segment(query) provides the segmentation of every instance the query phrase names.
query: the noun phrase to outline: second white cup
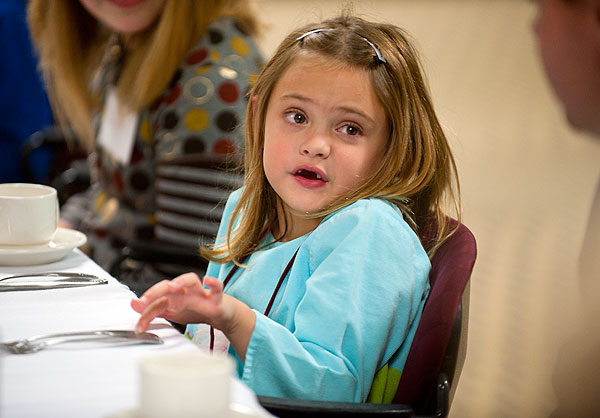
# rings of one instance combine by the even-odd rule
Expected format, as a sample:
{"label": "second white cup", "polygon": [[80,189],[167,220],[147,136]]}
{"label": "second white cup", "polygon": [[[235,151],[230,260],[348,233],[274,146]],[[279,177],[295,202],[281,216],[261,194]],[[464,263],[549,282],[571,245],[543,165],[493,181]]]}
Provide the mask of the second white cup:
{"label": "second white cup", "polygon": [[168,417],[191,418],[216,417],[227,416],[229,411],[231,379],[235,362],[226,355],[208,355],[201,352],[197,353],[175,353],[143,358],[140,364],[139,415],[145,418],[161,418]]}

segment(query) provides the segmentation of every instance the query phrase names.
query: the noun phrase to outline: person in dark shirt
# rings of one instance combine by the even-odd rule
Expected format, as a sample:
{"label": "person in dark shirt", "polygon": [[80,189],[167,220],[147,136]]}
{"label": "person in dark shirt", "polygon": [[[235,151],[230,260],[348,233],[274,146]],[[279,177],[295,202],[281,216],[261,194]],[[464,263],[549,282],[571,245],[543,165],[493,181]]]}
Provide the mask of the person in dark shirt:
{"label": "person in dark shirt", "polygon": [[[539,13],[534,25],[538,41],[541,58],[551,85],[563,106],[568,121],[574,128],[590,133],[600,141],[600,0],[539,0]],[[598,187],[592,206],[579,261],[579,278],[580,297],[576,306],[565,306],[565,317],[576,317],[564,327],[569,336],[561,347],[553,376],[553,382],[559,407],[553,413],[552,417],[600,417],[600,333],[597,328],[600,317],[600,305],[597,300],[600,295],[600,190]]]}

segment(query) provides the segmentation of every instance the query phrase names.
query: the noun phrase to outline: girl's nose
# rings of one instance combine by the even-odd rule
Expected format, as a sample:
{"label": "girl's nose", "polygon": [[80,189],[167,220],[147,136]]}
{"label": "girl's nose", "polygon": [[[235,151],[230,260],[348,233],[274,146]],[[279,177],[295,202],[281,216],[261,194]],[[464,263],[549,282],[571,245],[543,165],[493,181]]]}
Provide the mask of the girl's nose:
{"label": "girl's nose", "polygon": [[331,148],[330,144],[328,140],[325,135],[319,134],[315,134],[310,136],[303,141],[300,147],[300,153],[306,156],[313,157],[327,158],[330,154]]}

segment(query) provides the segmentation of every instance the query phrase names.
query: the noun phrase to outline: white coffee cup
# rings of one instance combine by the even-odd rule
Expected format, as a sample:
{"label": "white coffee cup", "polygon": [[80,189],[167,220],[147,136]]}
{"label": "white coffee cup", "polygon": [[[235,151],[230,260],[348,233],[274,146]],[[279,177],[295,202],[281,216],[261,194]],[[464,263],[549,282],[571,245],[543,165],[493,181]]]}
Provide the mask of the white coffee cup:
{"label": "white coffee cup", "polygon": [[218,417],[227,416],[229,411],[231,379],[234,366],[233,360],[228,356],[219,354],[209,355],[202,352],[192,353],[173,353],[143,358],[140,363],[139,416],[146,418],[163,418],[168,417],[189,418]]}
{"label": "white coffee cup", "polygon": [[2,183],[0,187],[0,245],[30,245],[44,243],[51,240],[57,228],[59,216],[59,209],[56,189],[44,185],[25,183]]}

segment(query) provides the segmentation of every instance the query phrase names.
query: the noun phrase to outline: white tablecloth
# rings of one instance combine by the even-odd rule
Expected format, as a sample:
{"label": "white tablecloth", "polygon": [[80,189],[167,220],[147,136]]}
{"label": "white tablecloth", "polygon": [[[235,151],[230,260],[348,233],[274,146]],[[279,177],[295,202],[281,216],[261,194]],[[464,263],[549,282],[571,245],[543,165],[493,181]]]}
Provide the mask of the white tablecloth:
{"label": "white tablecloth", "polygon": [[[144,356],[177,351],[196,351],[197,347],[163,320],[154,320],[149,330],[164,339],[164,345],[143,345],[95,348],[56,347],[25,355],[0,354],[0,418],[55,417],[67,418],[106,417],[124,410],[131,410],[137,407],[138,385],[138,361]],[[0,341],[10,341],[35,335],[48,333],[108,329],[133,330],[139,316],[130,307],[132,292],[77,249],[62,260],[51,264],[23,267],[0,267],[0,278],[15,274],[56,271],[66,271],[90,273],[109,280],[109,284],[87,287],[36,291],[0,292]],[[253,393],[237,379],[232,378],[232,402],[243,404],[264,415],[269,416],[259,405]]]}

